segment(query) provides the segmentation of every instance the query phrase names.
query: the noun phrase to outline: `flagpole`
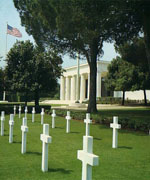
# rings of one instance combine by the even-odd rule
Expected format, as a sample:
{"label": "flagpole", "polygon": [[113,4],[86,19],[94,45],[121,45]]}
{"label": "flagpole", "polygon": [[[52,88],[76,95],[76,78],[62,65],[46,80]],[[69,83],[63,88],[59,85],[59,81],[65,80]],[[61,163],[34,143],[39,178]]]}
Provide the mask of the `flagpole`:
{"label": "flagpole", "polygon": [[7,53],[7,34],[8,36],[7,31],[8,22],[6,22],[6,46],[5,57],[6,59]]}

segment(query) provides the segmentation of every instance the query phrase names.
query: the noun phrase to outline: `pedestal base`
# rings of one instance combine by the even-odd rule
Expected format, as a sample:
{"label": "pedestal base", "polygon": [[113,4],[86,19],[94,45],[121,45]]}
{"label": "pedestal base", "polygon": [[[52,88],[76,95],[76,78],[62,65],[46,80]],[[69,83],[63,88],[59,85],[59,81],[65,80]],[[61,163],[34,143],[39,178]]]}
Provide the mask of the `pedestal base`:
{"label": "pedestal base", "polygon": [[86,108],[86,104],[78,103],[70,103],[69,106],[71,107],[82,108]]}

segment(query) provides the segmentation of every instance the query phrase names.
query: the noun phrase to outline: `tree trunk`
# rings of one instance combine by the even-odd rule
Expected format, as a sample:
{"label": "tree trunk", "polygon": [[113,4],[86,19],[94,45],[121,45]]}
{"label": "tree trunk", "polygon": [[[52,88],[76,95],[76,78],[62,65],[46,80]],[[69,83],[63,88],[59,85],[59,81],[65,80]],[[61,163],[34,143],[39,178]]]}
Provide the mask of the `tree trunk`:
{"label": "tree trunk", "polygon": [[25,96],[25,106],[27,106],[28,98],[28,93],[26,91]]}
{"label": "tree trunk", "polygon": [[122,105],[124,105],[125,101],[125,91],[123,91],[123,96],[122,101]]}
{"label": "tree trunk", "polygon": [[40,91],[36,90],[34,95],[35,97],[34,96],[35,100],[35,108],[38,108],[39,106],[39,92]]}
{"label": "tree trunk", "polygon": [[145,89],[143,90],[144,94],[144,101],[146,107],[147,105],[147,99],[146,94],[146,90]]}
{"label": "tree trunk", "polygon": [[150,13],[148,9],[148,12],[145,12],[143,18],[143,23],[144,37],[145,45],[146,53],[148,61],[149,71],[150,73]]}
{"label": "tree trunk", "polygon": [[92,63],[89,65],[90,69],[90,87],[89,102],[87,112],[89,113],[93,112],[97,112],[96,101],[96,87],[97,71],[97,63],[95,62],[96,63]]}
{"label": "tree trunk", "polygon": [[87,110],[88,113],[97,112],[96,99],[96,88],[97,72],[97,62],[98,46],[98,42],[95,38],[95,40],[93,40],[93,42],[90,47],[90,60],[88,62],[90,70],[90,87],[89,102]]}

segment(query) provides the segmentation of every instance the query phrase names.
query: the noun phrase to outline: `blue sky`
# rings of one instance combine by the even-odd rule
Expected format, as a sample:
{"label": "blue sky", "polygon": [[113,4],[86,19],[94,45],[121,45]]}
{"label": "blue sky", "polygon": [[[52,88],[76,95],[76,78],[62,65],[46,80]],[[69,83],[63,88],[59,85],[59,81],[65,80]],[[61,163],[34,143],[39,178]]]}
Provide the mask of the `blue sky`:
{"label": "blue sky", "polygon": [[[5,57],[6,51],[6,25],[7,23],[13,27],[17,28],[22,34],[23,35],[22,38],[16,38],[10,35],[7,35],[7,53],[11,47],[12,47],[16,40],[16,39],[21,40],[29,40],[33,42],[34,42],[33,38],[26,33],[25,28],[21,26],[21,21],[19,15],[19,14],[14,6],[13,1],[14,0],[0,0],[0,56],[1,56]],[[118,54],[116,54],[114,49],[113,44],[104,43],[103,49],[104,51],[104,56],[100,59],[110,61]],[[76,60],[71,58],[67,56],[64,56],[63,58],[64,64],[63,62],[63,67],[69,67],[73,65],[76,65]],[[3,61],[0,62],[0,67],[4,67],[5,66],[5,62]],[[83,63],[87,62],[85,61],[81,62]]]}

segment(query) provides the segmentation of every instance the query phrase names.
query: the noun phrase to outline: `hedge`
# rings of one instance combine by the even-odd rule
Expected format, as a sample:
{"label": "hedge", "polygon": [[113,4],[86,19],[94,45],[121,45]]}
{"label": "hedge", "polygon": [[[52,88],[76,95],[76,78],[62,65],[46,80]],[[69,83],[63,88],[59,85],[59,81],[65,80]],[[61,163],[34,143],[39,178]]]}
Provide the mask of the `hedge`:
{"label": "hedge", "polygon": [[[130,116],[131,117],[126,117],[126,113],[119,116],[119,123],[120,123],[122,128],[125,129],[138,130],[146,132],[149,131],[150,127],[150,119],[147,117],[141,116],[140,118],[140,114],[138,117],[132,117],[132,113]],[[106,112],[105,115],[102,115],[101,112],[97,112],[99,113],[91,114],[91,119],[92,119],[94,123],[99,124],[103,124],[107,126],[110,126],[110,123],[112,123],[113,116],[112,114],[108,112],[108,115]],[[86,111],[68,110],[72,113],[71,114],[72,119],[81,120],[83,121],[85,119],[86,115]],[[59,116],[65,117],[67,113],[67,110],[63,109],[56,109],[56,113],[58,117]],[[51,114],[52,112],[51,110],[47,113]]]}
{"label": "hedge", "polygon": [[[5,114],[9,114],[14,113],[14,105],[16,105],[16,113],[20,112],[19,111],[19,105],[21,105],[21,112],[23,113],[25,109],[25,105],[22,103],[9,103],[7,104],[0,104],[0,111],[5,111]],[[50,111],[51,107],[50,105],[41,105],[37,108],[36,109],[36,113],[40,113],[41,112],[41,108],[44,108],[46,112]],[[27,106],[28,108],[28,113],[32,113],[32,108],[36,106],[32,105],[29,105]]]}

